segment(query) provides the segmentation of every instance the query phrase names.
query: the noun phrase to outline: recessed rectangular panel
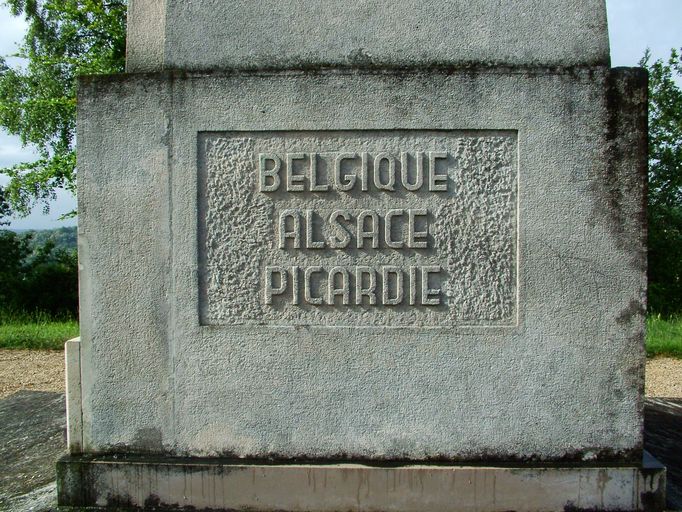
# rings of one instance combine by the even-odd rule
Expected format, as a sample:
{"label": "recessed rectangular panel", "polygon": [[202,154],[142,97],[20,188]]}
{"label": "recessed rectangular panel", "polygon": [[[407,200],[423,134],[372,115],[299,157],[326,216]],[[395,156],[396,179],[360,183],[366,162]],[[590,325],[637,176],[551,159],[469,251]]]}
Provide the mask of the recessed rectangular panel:
{"label": "recessed rectangular panel", "polygon": [[201,324],[208,325],[260,324],[338,326],[513,326],[517,317],[517,220],[518,198],[517,139],[515,131],[394,131],[228,132],[199,134],[199,287]]}

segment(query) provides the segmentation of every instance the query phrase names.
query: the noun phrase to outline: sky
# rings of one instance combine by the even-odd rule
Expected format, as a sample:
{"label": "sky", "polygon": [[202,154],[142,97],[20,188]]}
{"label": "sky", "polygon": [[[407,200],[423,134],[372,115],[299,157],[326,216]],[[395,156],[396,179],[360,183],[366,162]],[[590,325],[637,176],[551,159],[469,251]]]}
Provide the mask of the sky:
{"label": "sky", "polygon": [[[646,48],[650,48],[654,58],[668,58],[671,47],[682,48],[682,0],[607,0],[607,4],[612,66],[635,66],[641,58]],[[51,205],[49,215],[44,215],[40,206],[28,217],[21,219],[14,219],[10,225],[10,229],[47,229],[77,224],[76,218],[60,222],[59,217],[75,209],[77,200],[70,194],[62,191],[57,193],[57,198]],[[0,8],[0,55],[12,55],[16,50],[16,43],[21,40],[26,28],[24,21],[13,17],[3,4]],[[20,140],[0,131],[0,168],[31,159],[34,154],[30,149],[22,148]],[[0,185],[5,184],[8,179],[0,174]]]}

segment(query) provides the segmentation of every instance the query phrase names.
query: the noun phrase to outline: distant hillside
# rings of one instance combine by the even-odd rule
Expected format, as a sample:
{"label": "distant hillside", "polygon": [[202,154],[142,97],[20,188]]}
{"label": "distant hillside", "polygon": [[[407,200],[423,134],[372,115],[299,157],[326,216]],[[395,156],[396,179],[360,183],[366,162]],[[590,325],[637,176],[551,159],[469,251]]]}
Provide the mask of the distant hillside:
{"label": "distant hillside", "polygon": [[44,245],[48,240],[52,240],[55,244],[56,249],[77,250],[77,227],[73,226],[74,227],[65,227],[48,230],[35,230],[23,231],[22,234],[26,234],[30,233],[32,236],[32,247],[39,247]]}

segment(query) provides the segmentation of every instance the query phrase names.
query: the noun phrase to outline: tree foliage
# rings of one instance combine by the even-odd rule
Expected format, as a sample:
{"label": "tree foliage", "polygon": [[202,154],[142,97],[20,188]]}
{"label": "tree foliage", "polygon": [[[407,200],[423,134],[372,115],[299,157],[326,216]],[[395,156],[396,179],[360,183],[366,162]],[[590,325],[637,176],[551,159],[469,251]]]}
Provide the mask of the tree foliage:
{"label": "tree foliage", "polygon": [[11,209],[5,195],[4,189],[0,186],[0,226],[9,224],[9,217],[11,214]]}
{"label": "tree foliage", "polygon": [[44,243],[36,244],[31,233],[21,235],[7,230],[0,230],[0,252],[3,256],[0,260],[0,312],[46,313],[58,317],[76,317],[78,308],[77,254],[75,250],[56,248],[53,240],[48,239]]}
{"label": "tree foliage", "polygon": [[32,238],[31,244],[34,249],[44,244],[49,241],[53,242],[55,249],[64,249],[70,251],[77,249],[77,230],[76,226],[70,226],[68,227],[63,227],[47,230],[36,230],[30,231]]}
{"label": "tree foliage", "polygon": [[18,51],[18,62],[11,66],[6,58],[0,59],[0,125],[10,133],[19,136],[23,145],[35,150],[39,158],[0,171],[10,176],[11,180],[5,191],[8,202],[14,210],[26,215],[35,204],[42,203],[46,210],[58,187],[75,191],[76,166],[75,145],[76,77],[80,75],[123,72],[125,60],[125,19],[127,6],[125,1],[87,0],[6,0],[13,15],[24,17],[28,23],[28,31]]}
{"label": "tree foliage", "polygon": [[649,188],[648,209],[649,231],[649,306],[651,311],[664,314],[676,314],[682,312],[682,90],[676,81],[682,78],[682,53],[672,49],[669,59],[651,62],[650,53],[646,53],[640,64],[649,70]]}
{"label": "tree foliage", "polygon": [[0,254],[2,254],[2,258],[0,258],[0,310],[18,310],[21,306],[21,295],[18,290],[23,289],[22,280],[23,264],[24,260],[30,252],[29,245],[29,241],[10,231],[4,230],[0,230]]}

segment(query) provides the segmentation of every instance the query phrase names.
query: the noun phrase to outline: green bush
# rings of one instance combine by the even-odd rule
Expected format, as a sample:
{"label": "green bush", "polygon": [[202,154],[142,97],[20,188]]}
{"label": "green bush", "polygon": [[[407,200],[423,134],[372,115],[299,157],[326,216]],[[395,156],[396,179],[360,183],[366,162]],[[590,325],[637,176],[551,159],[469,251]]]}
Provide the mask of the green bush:
{"label": "green bush", "polygon": [[649,71],[649,133],[648,214],[649,312],[670,315],[682,314],[682,215],[682,91],[676,79],[682,78],[682,53],[673,49],[668,60],[657,60],[652,63],[648,50],[641,64]]}
{"label": "green bush", "polygon": [[0,310],[7,317],[15,317],[25,312],[31,315],[41,312],[53,318],[76,318],[78,311],[78,298],[77,255],[75,250],[56,249],[54,241],[48,240],[41,245],[32,247],[33,233],[21,235],[7,230],[0,230],[0,237],[0,301]]}

